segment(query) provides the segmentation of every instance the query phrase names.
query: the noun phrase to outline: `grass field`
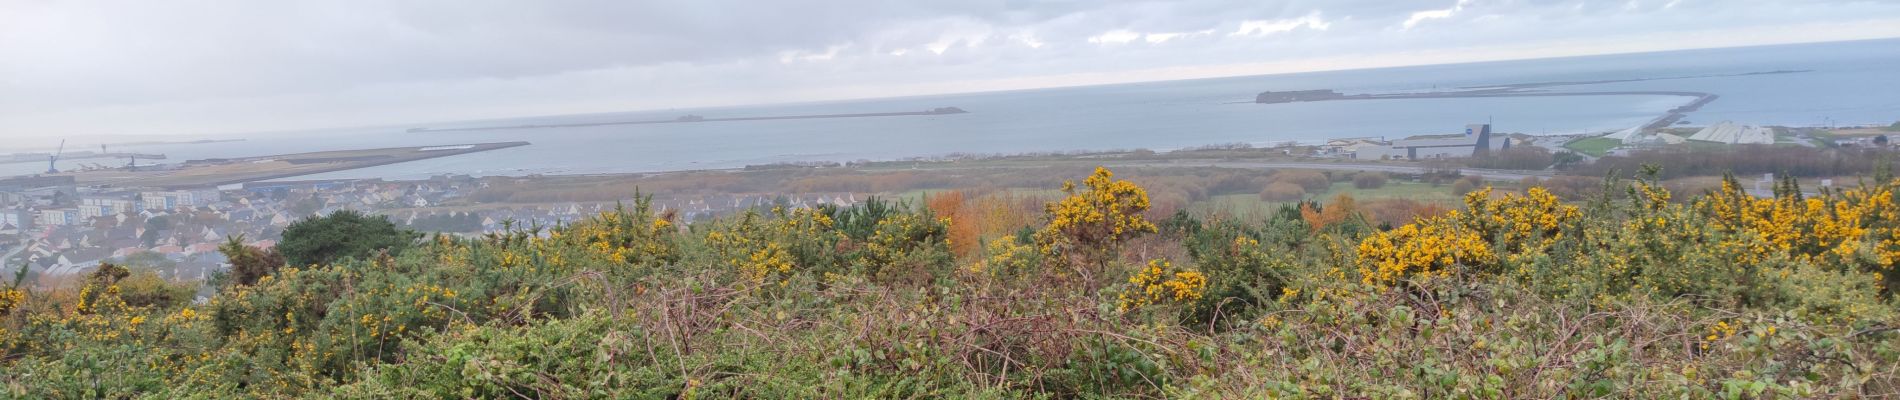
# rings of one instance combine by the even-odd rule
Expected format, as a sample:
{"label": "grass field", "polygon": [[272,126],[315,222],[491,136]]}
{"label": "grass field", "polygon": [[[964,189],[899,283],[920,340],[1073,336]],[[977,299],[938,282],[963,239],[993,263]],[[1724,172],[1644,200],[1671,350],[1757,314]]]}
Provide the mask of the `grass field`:
{"label": "grass field", "polygon": [[[952,189],[918,189],[887,195],[890,199],[911,204],[922,204],[927,196],[939,194],[945,192],[952,191]],[[1064,195],[1060,190],[1035,188],[1008,188],[1001,191],[1013,196],[1031,198],[1037,198],[1058,199]]]}
{"label": "grass field", "polygon": [[[1370,189],[1355,188],[1351,182],[1336,182],[1325,192],[1307,194],[1308,199],[1325,202],[1342,193],[1360,201],[1369,201],[1387,199],[1408,199],[1421,202],[1452,206],[1458,204],[1462,197],[1452,192],[1451,185],[1434,186],[1426,183],[1393,181],[1380,188]],[[1190,205],[1190,212],[1216,212],[1243,218],[1252,217],[1263,217],[1271,214],[1288,202],[1262,201],[1257,194],[1231,194],[1214,196],[1207,200]]]}
{"label": "grass field", "polygon": [[1620,140],[1598,137],[1594,138],[1586,138],[1570,142],[1564,145],[1564,147],[1578,152],[1598,157],[1604,156],[1608,151],[1622,144]]}
{"label": "grass field", "polygon": [[[1342,193],[1361,201],[1370,201],[1386,199],[1407,199],[1427,203],[1454,206],[1460,202],[1462,197],[1452,192],[1451,184],[1434,186],[1427,183],[1394,180],[1379,188],[1367,189],[1355,188],[1351,182],[1336,182],[1324,192],[1308,193],[1307,199],[1325,202]],[[1244,218],[1263,217],[1270,215],[1288,202],[1264,201],[1256,193],[1237,193],[1212,196],[1207,199],[1187,204],[1190,212],[1208,212]],[[1063,195],[1059,190],[1039,188],[1012,188],[1003,190],[1014,197],[1056,199]],[[947,190],[913,190],[885,195],[891,199],[912,204],[922,204],[925,196],[941,193]]]}

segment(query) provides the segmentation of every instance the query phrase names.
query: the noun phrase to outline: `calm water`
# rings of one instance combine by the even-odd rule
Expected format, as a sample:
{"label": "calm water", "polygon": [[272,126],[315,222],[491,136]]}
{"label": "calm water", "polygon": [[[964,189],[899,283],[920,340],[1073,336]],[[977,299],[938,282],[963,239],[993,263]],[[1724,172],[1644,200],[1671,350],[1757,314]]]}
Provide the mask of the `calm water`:
{"label": "calm water", "polygon": [[[242,142],[184,145],[124,146],[113,150],[167,153],[173,161],[357,148],[529,140],[532,146],[311,176],[298,179],[359,177],[420,178],[443,173],[506,175],[635,172],[736,167],[774,162],[876,160],[961,153],[992,153],[1149,148],[1166,149],[1231,142],[1266,143],[1360,136],[1396,137],[1461,131],[1463,124],[1491,120],[1498,131],[1543,134],[1611,131],[1635,126],[1691,99],[1683,97],[1630,96],[1352,101],[1263,105],[1246,103],[1263,90],[1337,89],[1346,92],[1392,91],[1534,82],[1644,78],[1806,69],[1809,73],[1636,82],[1565,87],[1560,90],[1682,90],[1718,93],[1722,98],[1686,118],[1697,125],[1725,120],[1758,124],[1799,125],[1887,123],[1900,119],[1900,40],[1868,41],[1308,73],[836,102],[524,118],[253,136]],[[495,126],[673,118],[688,113],[711,117],[913,111],[955,105],[972,113],[940,116],[727,122],[425,133],[403,133],[409,127]],[[0,164],[0,174],[31,173],[46,167],[42,164]]]}

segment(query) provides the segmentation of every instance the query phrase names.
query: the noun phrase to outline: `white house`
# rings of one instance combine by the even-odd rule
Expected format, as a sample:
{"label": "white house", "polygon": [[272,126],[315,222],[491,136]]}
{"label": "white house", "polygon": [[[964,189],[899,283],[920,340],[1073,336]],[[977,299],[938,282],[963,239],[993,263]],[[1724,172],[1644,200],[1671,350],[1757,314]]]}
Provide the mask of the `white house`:
{"label": "white house", "polygon": [[60,209],[45,209],[40,211],[37,222],[38,224],[50,226],[64,226],[78,224],[82,219],[78,208],[62,208]]}
{"label": "white house", "polygon": [[169,210],[181,207],[197,207],[211,204],[220,200],[219,191],[207,189],[199,189],[197,190],[156,191],[141,192],[140,197],[143,208],[150,210],[156,209]]}
{"label": "white house", "polygon": [[79,215],[83,218],[91,218],[114,215],[133,211],[139,205],[130,199],[117,197],[95,196],[79,198]]}

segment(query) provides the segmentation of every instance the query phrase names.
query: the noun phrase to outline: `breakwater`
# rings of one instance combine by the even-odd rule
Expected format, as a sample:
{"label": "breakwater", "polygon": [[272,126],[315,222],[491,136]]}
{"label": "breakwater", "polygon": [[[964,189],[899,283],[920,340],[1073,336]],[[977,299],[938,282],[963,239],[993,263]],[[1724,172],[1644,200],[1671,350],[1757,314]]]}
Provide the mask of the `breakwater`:
{"label": "breakwater", "polygon": [[1671,109],[1643,126],[1644,129],[1656,129],[1669,126],[1683,119],[1689,113],[1695,111],[1721,97],[1713,93],[1689,91],[1624,90],[1620,91],[1545,91],[1540,89],[1553,87],[1667,80],[1790,74],[1810,72],[1810,70],[1778,70],[1733,74],[1721,74],[1652,78],[1521,83],[1488,86],[1464,87],[1447,91],[1391,93],[1346,94],[1333,90],[1268,91],[1257,94],[1254,102],[1260,104],[1272,104],[1327,101],[1464,98],[1525,97],[1618,96],[1678,96],[1695,98],[1688,103]]}
{"label": "breakwater", "polygon": [[1714,93],[1682,91],[1603,91],[1581,92],[1525,92],[1502,89],[1489,89],[1469,91],[1416,93],[1372,94],[1345,95],[1332,91],[1266,92],[1255,103],[1268,104],[1322,101],[1419,99],[1454,98],[1534,97],[1611,96],[1645,95],[1694,97],[1693,101],[1681,106],[1673,108],[1644,125],[1643,129],[1657,129],[1669,126],[1720,97]]}
{"label": "breakwater", "polygon": [[771,116],[743,117],[707,117],[689,114],[674,119],[554,124],[540,124],[482,127],[438,128],[412,128],[407,132],[416,133],[518,129],[559,128],[623,125],[686,123],[780,120],[850,118],[887,117],[944,115],[961,114],[969,112],[957,107],[942,107],[924,111],[901,112],[862,113]]}

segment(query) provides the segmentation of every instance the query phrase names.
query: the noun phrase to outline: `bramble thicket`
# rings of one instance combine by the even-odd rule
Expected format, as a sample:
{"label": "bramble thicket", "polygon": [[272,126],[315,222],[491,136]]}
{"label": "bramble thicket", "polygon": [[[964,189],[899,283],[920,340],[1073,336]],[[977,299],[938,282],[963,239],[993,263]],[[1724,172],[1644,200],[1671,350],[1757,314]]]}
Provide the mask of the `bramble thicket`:
{"label": "bramble thicket", "polygon": [[[1787,181],[1770,197],[1750,196],[1732,179],[1710,193],[1674,194],[1657,183],[1653,169],[1632,179],[1606,179],[1590,199],[1566,202],[1544,189],[1472,189],[1459,208],[1384,227],[1347,198],[1289,205],[1270,216],[1246,219],[1151,210],[1145,189],[1100,168],[1037,213],[1007,194],[940,193],[917,205],[874,200],[854,207],[770,208],[689,224],[642,201],[571,224],[471,236],[435,235],[396,248],[286,265],[284,256],[232,242],[224,248],[242,277],[215,280],[208,300],[192,301],[200,285],[165,282],[151,272],[107,264],[66,286],[13,285],[0,293],[0,398],[911,398],[924,397],[1161,398],[1862,398],[1900,393],[1900,341],[1893,297],[1900,251],[1899,181],[1882,176],[1850,188],[1808,192]],[[289,244],[294,261],[322,244]]]}

